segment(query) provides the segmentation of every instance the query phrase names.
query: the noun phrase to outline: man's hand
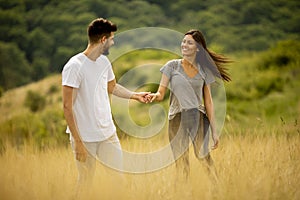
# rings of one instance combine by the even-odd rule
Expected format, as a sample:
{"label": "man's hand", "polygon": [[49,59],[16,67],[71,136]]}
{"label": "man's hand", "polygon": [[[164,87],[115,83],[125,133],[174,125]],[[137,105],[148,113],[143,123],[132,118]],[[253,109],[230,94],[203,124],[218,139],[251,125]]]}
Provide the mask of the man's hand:
{"label": "man's hand", "polygon": [[80,161],[81,162],[85,162],[87,157],[87,151],[82,141],[76,141],[75,144],[75,148],[76,160]]}
{"label": "man's hand", "polygon": [[137,92],[133,94],[131,98],[136,100],[142,103],[149,103],[151,99],[150,98],[149,96],[150,92]]}

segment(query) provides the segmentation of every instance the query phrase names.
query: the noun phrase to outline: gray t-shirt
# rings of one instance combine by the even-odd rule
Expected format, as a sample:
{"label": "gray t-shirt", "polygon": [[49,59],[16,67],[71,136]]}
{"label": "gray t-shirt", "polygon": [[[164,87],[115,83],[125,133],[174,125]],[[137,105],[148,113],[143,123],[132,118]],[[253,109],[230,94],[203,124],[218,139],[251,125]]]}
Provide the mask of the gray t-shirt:
{"label": "gray t-shirt", "polygon": [[199,72],[195,77],[191,78],[185,73],[181,64],[182,59],[175,59],[166,63],[160,70],[164,74],[169,78],[170,92],[170,102],[169,115],[169,119],[172,119],[175,115],[183,110],[188,109],[196,108],[205,113],[205,109],[203,105],[203,88],[204,84],[210,84],[214,82],[215,78],[211,72],[207,70],[203,70],[199,64],[197,67]]}

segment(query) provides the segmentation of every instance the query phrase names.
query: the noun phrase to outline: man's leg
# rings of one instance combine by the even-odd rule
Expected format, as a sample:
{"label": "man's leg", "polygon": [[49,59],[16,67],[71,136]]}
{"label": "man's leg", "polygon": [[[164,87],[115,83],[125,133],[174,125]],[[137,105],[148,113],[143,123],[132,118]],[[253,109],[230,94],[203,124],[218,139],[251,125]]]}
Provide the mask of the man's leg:
{"label": "man's leg", "polygon": [[84,144],[88,152],[87,157],[85,162],[81,162],[77,160],[76,161],[75,148],[75,144],[71,140],[71,144],[73,151],[75,159],[78,172],[78,176],[76,190],[76,196],[81,197],[85,194],[88,194],[88,189],[91,185],[95,170],[96,158],[95,160],[96,154],[96,152],[97,142],[84,142]]}
{"label": "man's leg", "polygon": [[[100,142],[97,149],[97,156],[100,162],[107,167],[105,170],[106,174],[110,177],[106,179],[107,184],[112,186],[110,187],[112,191],[110,191],[113,195],[115,200],[116,199],[122,199],[125,191],[123,191],[125,186],[126,186],[126,182],[125,177],[123,173],[123,155],[121,147],[120,142],[116,133],[106,140]],[[118,190],[114,190],[116,185],[118,185]]]}
{"label": "man's leg", "polygon": [[116,170],[121,171],[123,170],[123,158],[122,149],[117,135],[116,133],[106,140],[100,142],[98,147],[97,150],[97,156],[100,162],[102,162],[104,165]]}

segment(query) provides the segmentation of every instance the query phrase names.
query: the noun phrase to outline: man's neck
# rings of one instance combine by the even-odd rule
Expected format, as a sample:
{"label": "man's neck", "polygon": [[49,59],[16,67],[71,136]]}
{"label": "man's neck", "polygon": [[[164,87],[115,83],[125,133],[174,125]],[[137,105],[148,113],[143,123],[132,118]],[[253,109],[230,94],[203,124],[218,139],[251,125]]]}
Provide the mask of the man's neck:
{"label": "man's neck", "polygon": [[103,53],[102,49],[98,47],[100,46],[96,45],[93,45],[89,44],[85,50],[82,52],[91,60],[96,61],[99,56]]}

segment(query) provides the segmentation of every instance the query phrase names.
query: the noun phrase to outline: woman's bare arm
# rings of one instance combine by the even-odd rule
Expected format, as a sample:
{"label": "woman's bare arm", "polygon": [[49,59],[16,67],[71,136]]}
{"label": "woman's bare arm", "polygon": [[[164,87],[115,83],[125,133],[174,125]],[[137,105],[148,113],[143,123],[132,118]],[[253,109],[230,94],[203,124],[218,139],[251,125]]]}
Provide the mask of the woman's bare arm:
{"label": "woman's bare arm", "polygon": [[211,95],[210,86],[208,85],[204,85],[204,90],[203,88],[204,94],[204,103],[208,119],[209,119],[212,132],[212,136],[214,143],[213,149],[216,149],[218,147],[219,139],[216,128],[215,118],[214,111],[214,107]]}
{"label": "woman's bare arm", "polygon": [[151,97],[150,102],[157,101],[162,101],[164,98],[167,88],[167,87],[169,83],[169,79],[166,75],[162,74],[162,76],[159,87],[156,93],[150,94],[148,95]]}

